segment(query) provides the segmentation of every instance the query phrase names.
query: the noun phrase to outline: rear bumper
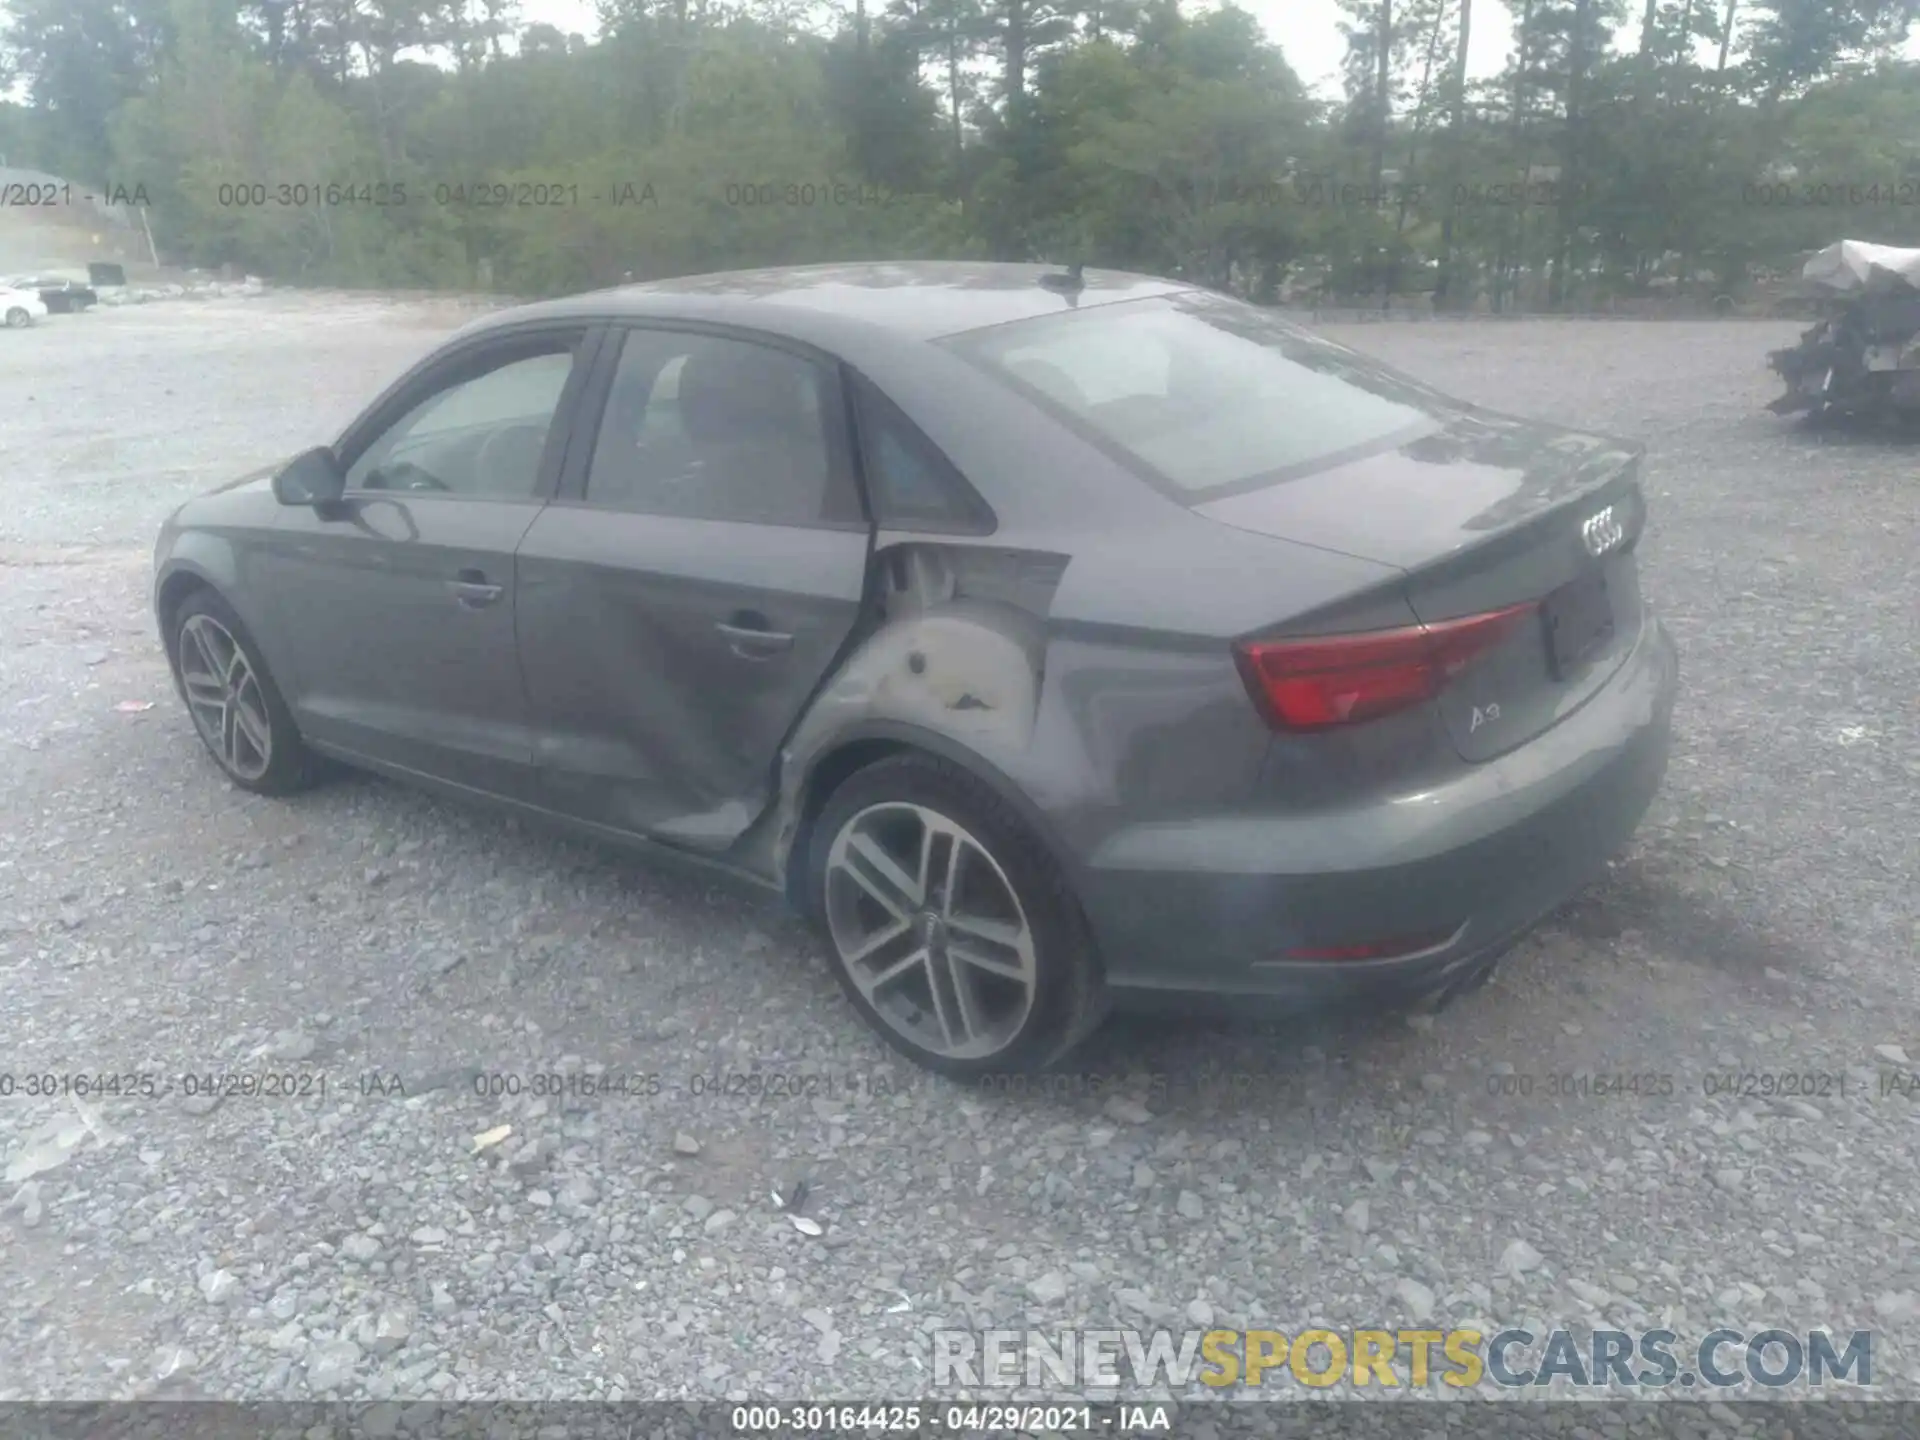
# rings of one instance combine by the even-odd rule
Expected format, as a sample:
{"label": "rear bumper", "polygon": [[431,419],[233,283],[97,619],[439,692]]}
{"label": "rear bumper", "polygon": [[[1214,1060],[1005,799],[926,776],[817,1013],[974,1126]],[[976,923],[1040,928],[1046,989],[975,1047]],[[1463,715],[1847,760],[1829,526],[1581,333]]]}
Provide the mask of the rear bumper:
{"label": "rear bumper", "polygon": [[[1438,788],[1331,814],[1225,817],[1132,827],[1107,839],[1082,873],[1082,891],[1117,1003],[1161,1008],[1204,997],[1276,1001],[1285,1009],[1392,995],[1413,996],[1463,981],[1599,875],[1634,833],[1665,776],[1678,674],[1678,656],[1663,628],[1650,615],[1635,649],[1605,687],[1563,723],[1507,756],[1468,768]],[[1287,960],[1295,948],[1365,944],[1422,935],[1444,937],[1417,953],[1373,960]]]}

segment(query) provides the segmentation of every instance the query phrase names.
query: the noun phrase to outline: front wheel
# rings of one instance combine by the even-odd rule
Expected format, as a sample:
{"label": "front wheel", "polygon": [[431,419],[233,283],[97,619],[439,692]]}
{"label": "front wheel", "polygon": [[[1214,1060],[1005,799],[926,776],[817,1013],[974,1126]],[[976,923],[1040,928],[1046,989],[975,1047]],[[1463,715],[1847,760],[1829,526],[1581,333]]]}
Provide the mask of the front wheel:
{"label": "front wheel", "polygon": [[1086,922],[1054,859],[1013,810],[967,773],[929,756],[902,755],[879,762],[848,779],[829,799],[809,845],[809,899],[826,931],[838,980],[865,1020],[888,1042],[924,1068],[958,1079],[1043,1070],[1059,1064],[1097,1028],[1106,1011],[1106,996]]}
{"label": "front wheel", "polygon": [[205,589],[187,598],[173,618],[173,661],[177,682],[199,735],[214,760],[236,785],[260,795],[286,795],[311,787],[320,778],[320,763],[304,744],[290,712],[247,631],[229,605],[214,592]]}

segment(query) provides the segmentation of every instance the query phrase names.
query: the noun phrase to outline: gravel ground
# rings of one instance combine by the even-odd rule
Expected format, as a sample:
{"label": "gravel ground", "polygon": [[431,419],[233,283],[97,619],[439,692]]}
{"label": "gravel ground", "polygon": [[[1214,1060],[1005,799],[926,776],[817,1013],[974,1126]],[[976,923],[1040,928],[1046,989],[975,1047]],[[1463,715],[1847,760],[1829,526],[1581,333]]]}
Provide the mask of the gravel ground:
{"label": "gravel ground", "polygon": [[[194,491],[324,437],[459,317],[445,307],[278,295],[61,317],[0,344],[0,826],[0,1088],[0,1400],[167,1396],[359,1400],[921,1396],[934,1328],[1462,1325],[1875,1329],[1878,1392],[1920,1395],[1920,1106],[1884,1078],[1919,1069],[1920,532],[1912,446],[1803,433],[1767,415],[1763,353],[1795,326],[1568,323],[1354,327],[1345,337],[1473,400],[1649,441],[1647,584],[1682,646],[1685,693],[1668,787],[1617,873],[1528,940],[1488,988],[1440,1014],[1264,1027],[1131,1022],[1098,1038],[1083,1082],[1050,1094],[968,1093],[908,1071],[866,1033],[834,988],[818,944],[780,915],[604,852],[362,778],[275,803],[222,784],[170,690],[146,605],[150,541],[163,514]],[[298,1097],[193,1099],[173,1076],[262,1069],[310,1077]],[[27,1093],[34,1074],[152,1074],[156,1093],[69,1099]],[[1809,1099],[1705,1094],[1720,1071],[1843,1076]],[[1669,1075],[1638,1094],[1551,1095],[1555,1075]],[[774,1209],[769,1192],[804,1178],[814,1236]],[[535,1076],[597,1074],[601,1093],[534,1096]],[[510,1124],[512,1135],[476,1155],[474,1136]]]}

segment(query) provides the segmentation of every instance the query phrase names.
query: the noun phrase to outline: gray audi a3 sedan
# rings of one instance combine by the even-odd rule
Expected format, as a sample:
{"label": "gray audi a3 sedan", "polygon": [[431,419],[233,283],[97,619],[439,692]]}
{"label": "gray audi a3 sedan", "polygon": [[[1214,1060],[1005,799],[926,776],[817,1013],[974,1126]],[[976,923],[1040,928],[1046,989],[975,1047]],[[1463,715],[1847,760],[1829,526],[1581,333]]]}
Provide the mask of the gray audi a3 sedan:
{"label": "gray audi a3 sedan", "polygon": [[189,502],[167,521],[156,547],[155,610],[179,691],[208,750],[239,787],[276,796],[307,787],[335,760],[724,870],[782,896],[820,926],[853,1007],[919,1064],[960,1077],[1060,1062],[1114,1005],[1392,1003],[1472,987],[1522,933],[1603,871],[1647,810],[1665,769],[1678,660],[1635,574],[1645,515],[1637,445],[1482,410],[1221,294],[1137,275],[930,262],[782,269],[632,286],[502,311],[465,327],[387,389],[335,442]]}

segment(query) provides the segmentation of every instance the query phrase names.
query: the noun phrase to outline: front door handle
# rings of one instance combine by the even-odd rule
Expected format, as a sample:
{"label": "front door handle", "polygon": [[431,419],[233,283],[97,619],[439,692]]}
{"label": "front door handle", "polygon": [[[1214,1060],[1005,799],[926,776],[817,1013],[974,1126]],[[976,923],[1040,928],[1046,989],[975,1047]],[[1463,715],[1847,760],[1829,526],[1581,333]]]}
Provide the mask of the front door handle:
{"label": "front door handle", "polygon": [[728,621],[717,624],[716,629],[727,641],[734,654],[747,659],[765,659],[791,649],[795,638],[792,633],[773,631],[766,617],[754,611],[735,612]]}
{"label": "front door handle", "polygon": [[448,582],[448,587],[462,606],[469,609],[482,608],[497,601],[504,592],[504,587],[498,584],[490,583],[484,573],[476,569],[464,569],[459,571],[456,578]]}

